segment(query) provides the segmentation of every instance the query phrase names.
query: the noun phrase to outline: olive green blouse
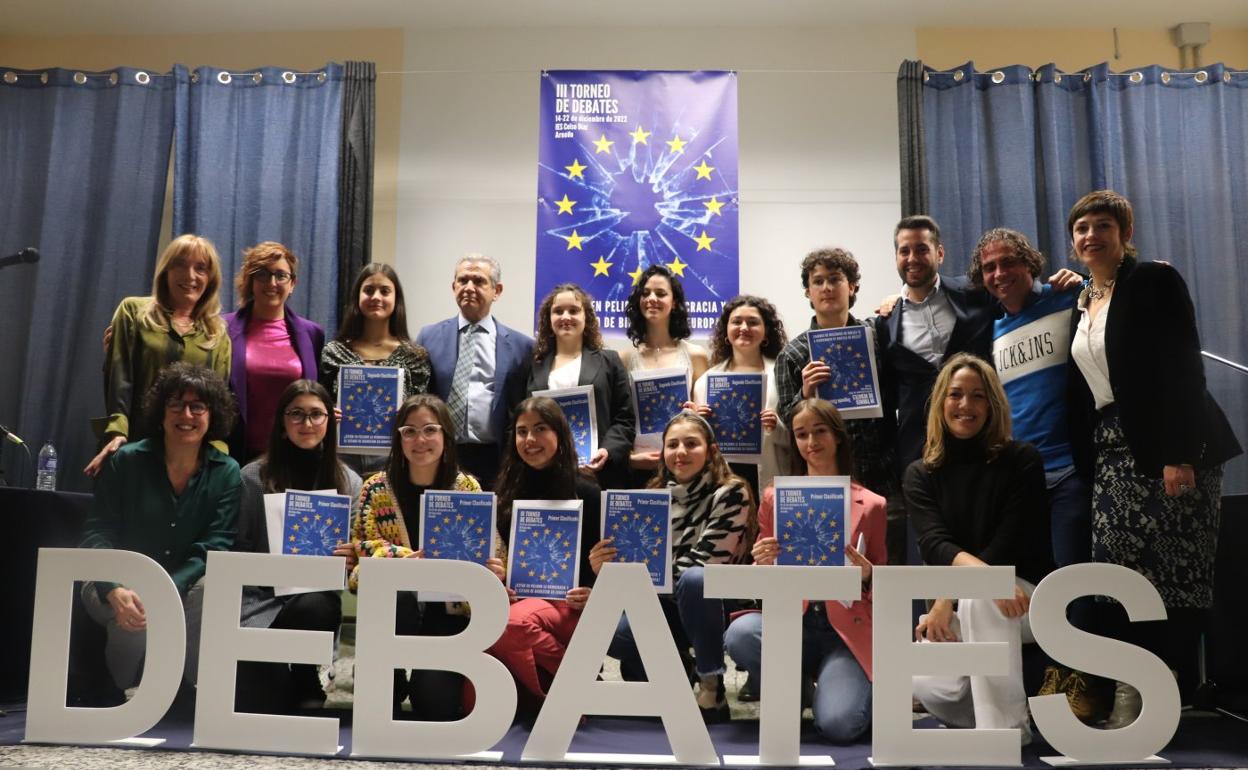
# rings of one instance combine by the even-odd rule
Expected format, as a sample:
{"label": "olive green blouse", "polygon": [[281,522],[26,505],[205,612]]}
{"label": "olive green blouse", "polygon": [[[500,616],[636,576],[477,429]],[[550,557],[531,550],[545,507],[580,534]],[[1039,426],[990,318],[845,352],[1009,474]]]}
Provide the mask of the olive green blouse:
{"label": "olive green blouse", "polygon": [[113,337],[105,363],[105,390],[106,408],[109,414],[104,433],[111,435],[127,436],[131,442],[147,436],[147,429],[141,420],[143,398],[162,368],[179,360],[213,369],[228,383],[231,363],[231,342],[223,327],[214,347],[208,348],[209,338],[202,322],[197,322],[188,334],[180,335],[166,316],[167,329],[163,330],[148,326],[143,319],[151,297],[128,297],[120,303],[112,320]]}

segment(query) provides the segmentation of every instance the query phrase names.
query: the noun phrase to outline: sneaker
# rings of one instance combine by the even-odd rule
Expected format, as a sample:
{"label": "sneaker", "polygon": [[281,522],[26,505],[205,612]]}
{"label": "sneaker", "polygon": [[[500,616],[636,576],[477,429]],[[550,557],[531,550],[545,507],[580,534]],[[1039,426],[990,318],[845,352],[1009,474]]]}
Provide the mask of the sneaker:
{"label": "sneaker", "polygon": [[1134,687],[1123,682],[1117,682],[1114,694],[1112,711],[1104,726],[1105,729],[1119,729],[1133,723],[1142,711],[1142,700],[1139,691]]}
{"label": "sneaker", "polygon": [[1064,691],[1073,714],[1085,724],[1094,725],[1104,720],[1110,715],[1111,707],[1107,682],[1101,678],[1077,671],[1070,671],[1058,690]]}
{"label": "sneaker", "polygon": [[1043,682],[1036,694],[1038,696],[1045,696],[1057,694],[1066,691],[1064,686],[1069,676],[1072,672],[1068,669],[1058,666],[1047,666],[1045,669]]}

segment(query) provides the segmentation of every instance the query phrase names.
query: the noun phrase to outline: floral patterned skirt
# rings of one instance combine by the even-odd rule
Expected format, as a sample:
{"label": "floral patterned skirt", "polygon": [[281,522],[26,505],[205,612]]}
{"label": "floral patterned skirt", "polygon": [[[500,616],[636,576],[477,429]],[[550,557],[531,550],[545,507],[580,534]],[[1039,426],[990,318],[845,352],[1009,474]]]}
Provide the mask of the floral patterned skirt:
{"label": "floral patterned skirt", "polygon": [[1175,498],[1166,496],[1162,478],[1148,478],[1137,472],[1132,454],[1126,442],[1116,409],[1105,411],[1094,433],[1096,459],[1092,498],[1093,522],[1092,560],[1121,565],[1141,573],[1157,589],[1167,607],[1206,608],[1212,606],[1214,569],[1221,501],[1222,467],[1196,470],[1195,489]]}

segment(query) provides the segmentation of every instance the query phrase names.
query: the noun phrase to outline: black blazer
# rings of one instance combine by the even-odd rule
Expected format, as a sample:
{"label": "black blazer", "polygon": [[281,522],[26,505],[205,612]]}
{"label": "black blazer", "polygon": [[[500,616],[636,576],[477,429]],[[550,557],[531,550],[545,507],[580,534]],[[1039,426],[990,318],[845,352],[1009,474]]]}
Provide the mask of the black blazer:
{"label": "black blazer", "polygon": [[[597,475],[603,489],[620,487],[626,477],[635,434],[635,419],[630,387],[630,379],[618,353],[614,350],[584,348],[582,354],[578,385],[593,385],[599,447],[607,449],[608,455],[607,465]],[[524,391],[513,396],[510,408],[513,413],[516,405],[535,391],[547,389],[554,355],[553,351],[542,360],[530,361]]]}
{"label": "black blazer", "polygon": [[[882,359],[880,363],[881,392],[885,413],[896,414],[896,472],[901,476],[909,464],[921,456],[926,436],[927,411],[931,394],[939,368],[901,344],[904,303],[899,301],[894,312],[886,319],[876,319],[875,328]],[[974,287],[967,278],[941,276],[941,289],[948,297],[956,318],[943,361],[960,352],[967,352],[990,361],[993,319],[989,294],[982,289]]]}
{"label": "black blazer", "polygon": [[[1207,392],[1193,305],[1184,280],[1172,266],[1156,262],[1139,262],[1129,257],[1120,265],[1106,319],[1105,342],[1110,381],[1123,431],[1139,472],[1146,477],[1162,477],[1163,466],[1188,464],[1202,469],[1219,465],[1242,451],[1222,410]],[[1097,422],[1093,396],[1079,367],[1071,360],[1068,370],[1073,450],[1078,468],[1090,478],[1094,462],[1092,431]],[[1071,340],[1082,315],[1076,307],[1071,316]]]}

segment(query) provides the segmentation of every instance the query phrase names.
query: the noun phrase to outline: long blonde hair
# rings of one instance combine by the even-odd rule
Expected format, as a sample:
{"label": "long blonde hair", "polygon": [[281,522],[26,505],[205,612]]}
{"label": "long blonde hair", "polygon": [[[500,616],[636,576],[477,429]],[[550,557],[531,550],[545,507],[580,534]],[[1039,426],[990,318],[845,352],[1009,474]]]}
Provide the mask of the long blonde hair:
{"label": "long blonde hair", "polygon": [[220,316],[221,308],[218,292],[222,283],[222,275],[219,256],[212,242],[206,238],[191,234],[184,234],[172,240],[163,251],[157,260],[150,301],[141,318],[145,326],[167,332],[170,327],[169,319],[173,309],[168,287],[167,274],[175,260],[182,258],[192,259],[201,258],[209,265],[209,275],[205,289],[192,311],[193,325],[201,329],[207,338],[200,346],[205,349],[213,349],[225,335],[226,327]]}
{"label": "long blonde hair", "polygon": [[977,373],[983,385],[989,409],[987,419],[977,438],[991,461],[1012,438],[1012,422],[1009,404],[997,374],[991,365],[982,359],[967,353],[959,353],[946,362],[940,372],[934,385],[928,410],[926,438],[923,455],[924,465],[934,470],[942,465],[946,457],[945,441],[948,427],[945,421],[943,404],[950,390],[953,376],[963,368],[970,368]]}

